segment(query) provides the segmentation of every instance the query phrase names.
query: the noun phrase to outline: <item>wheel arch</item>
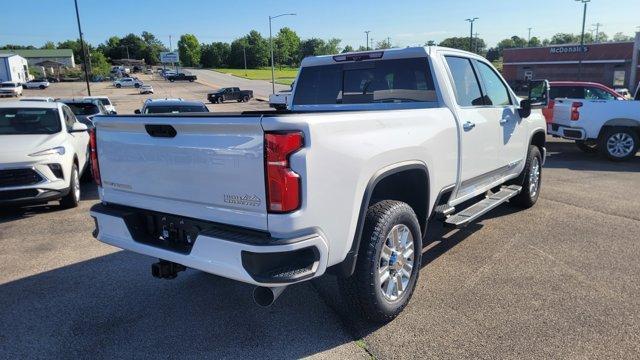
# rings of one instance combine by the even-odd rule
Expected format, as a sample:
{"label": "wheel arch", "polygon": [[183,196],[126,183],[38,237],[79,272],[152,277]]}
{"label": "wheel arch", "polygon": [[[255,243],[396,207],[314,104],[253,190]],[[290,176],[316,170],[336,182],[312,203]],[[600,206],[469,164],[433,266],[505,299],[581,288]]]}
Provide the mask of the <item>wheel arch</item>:
{"label": "wheel arch", "polygon": [[606,129],[612,127],[629,127],[634,129],[640,137],[640,121],[632,119],[624,118],[616,118],[606,121],[601,128],[598,135],[598,138],[603,135]]}
{"label": "wheel arch", "polygon": [[537,146],[539,149],[541,154],[545,153],[544,152],[544,148],[546,143],[546,134],[544,130],[536,130],[532,135],[529,144]]}
{"label": "wheel arch", "polygon": [[430,184],[429,171],[425,163],[415,163],[403,164],[390,168],[381,169],[371,177],[365,189],[358,214],[356,229],[351,246],[344,260],[329,269],[332,273],[347,277],[353,274],[357,260],[367,210],[371,204],[379,200],[396,200],[406,202],[414,211],[418,219],[423,238],[426,231],[429,209]]}

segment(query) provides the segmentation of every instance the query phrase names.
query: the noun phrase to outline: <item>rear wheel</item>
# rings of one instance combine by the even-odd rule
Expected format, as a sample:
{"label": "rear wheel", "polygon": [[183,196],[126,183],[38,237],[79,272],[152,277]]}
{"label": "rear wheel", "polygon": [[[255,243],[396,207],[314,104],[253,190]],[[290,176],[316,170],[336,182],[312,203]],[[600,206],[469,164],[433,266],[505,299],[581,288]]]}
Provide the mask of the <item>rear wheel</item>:
{"label": "rear wheel", "polygon": [[79,174],[77,165],[74,164],[71,171],[70,176],[70,181],[69,192],[66,196],[61,199],[60,204],[63,208],[73,208],[78,206],[80,199],[81,194]]}
{"label": "rear wheel", "polygon": [[586,153],[593,154],[598,152],[598,147],[596,142],[595,141],[581,140],[576,140],[576,146],[582,151]]}
{"label": "rear wheel", "polygon": [[600,138],[600,142],[599,147],[602,154],[609,159],[615,161],[622,161],[627,160],[634,156],[638,150],[639,142],[638,135],[633,127],[607,127],[604,131]]}
{"label": "rear wheel", "polygon": [[537,146],[530,145],[526,162],[523,171],[518,179],[519,179],[518,185],[522,185],[522,191],[517,195],[510,199],[508,203],[524,208],[530,208],[536,203],[539,196],[541,184],[542,158],[540,151]]}
{"label": "rear wheel", "polygon": [[40,85],[39,88],[43,90],[46,88],[44,85]]}
{"label": "rear wheel", "polygon": [[116,84],[115,86],[116,88],[120,88],[123,86],[120,84]]}
{"label": "rear wheel", "polygon": [[409,301],[412,295],[419,275],[422,245],[420,227],[416,216],[411,206],[399,201],[385,200],[375,204],[368,209],[366,217],[355,271],[353,275],[339,280],[340,287],[347,300],[356,312],[360,313],[365,319],[377,322],[387,322],[393,319],[402,311]]}
{"label": "rear wheel", "polygon": [[220,104],[222,104],[224,100],[223,99],[222,97],[218,97],[217,102]]}
{"label": "rear wheel", "polygon": [[242,101],[244,102],[248,102],[250,99],[248,95],[244,95],[246,96],[243,96]]}

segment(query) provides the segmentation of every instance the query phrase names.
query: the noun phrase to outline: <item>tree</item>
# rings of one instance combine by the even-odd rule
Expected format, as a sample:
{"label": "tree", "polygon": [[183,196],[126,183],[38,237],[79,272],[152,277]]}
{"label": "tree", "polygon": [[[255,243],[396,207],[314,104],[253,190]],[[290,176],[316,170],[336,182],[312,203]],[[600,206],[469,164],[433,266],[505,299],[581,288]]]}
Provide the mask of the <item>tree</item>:
{"label": "tree", "polygon": [[56,47],[55,43],[51,41],[47,41],[40,49],[56,49]]}
{"label": "tree", "polygon": [[551,45],[562,44],[566,44],[579,43],[580,41],[580,37],[569,33],[558,33],[554,35],[553,35],[549,43]]}
{"label": "tree", "polygon": [[313,56],[322,55],[323,51],[326,47],[326,44],[324,40],[316,38],[307,39],[302,41],[300,47],[300,59],[302,59],[309,56]]}
{"label": "tree", "polygon": [[199,65],[200,61],[201,51],[201,47],[199,42],[195,35],[191,34],[183,34],[178,42],[178,48],[180,60],[183,66],[191,67]]}
{"label": "tree", "polygon": [[287,27],[283,27],[278,33],[274,41],[274,56],[276,64],[291,66],[294,66],[298,64],[300,47],[300,39],[296,32]]}
{"label": "tree", "polygon": [[541,46],[541,42],[539,38],[534,36],[535,37],[531,37],[531,38],[528,45],[530,47],[539,47]]}
{"label": "tree", "polygon": [[201,54],[201,65],[206,68],[219,68],[229,64],[229,57],[231,49],[229,44],[221,42],[215,42],[210,44],[203,44]]}
{"label": "tree", "polygon": [[355,51],[353,47],[350,45],[346,45],[343,49],[341,53],[343,53],[354,52]]}
{"label": "tree", "polygon": [[341,40],[336,38],[332,38],[325,42],[325,46],[321,48],[321,54],[318,55],[324,55],[335,54],[339,53],[339,45],[341,41]]}
{"label": "tree", "polygon": [[625,34],[621,32],[618,32],[613,35],[612,41],[617,42],[625,42],[634,41],[634,37],[626,35]]}
{"label": "tree", "polygon": [[[61,42],[57,43],[57,49],[72,49],[75,59],[81,60],[85,57],[82,56],[81,45],[79,39],[74,40],[68,40]],[[93,47],[85,41],[85,47],[87,52],[91,52],[93,49]]]}
{"label": "tree", "polygon": [[167,51],[168,50],[161,41],[156,38],[153,34],[143,30],[141,36],[145,46],[141,51],[142,58],[149,64],[155,65],[155,64],[159,63],[160,52]]}
{"label": "tree", "polygon": [[[439,44],[439,46],[454,48],[469,51],[469,37],[453,37],[442,40]],[[480,38],[475,38],[474,36],[473,43],[473,52],[484,53],[486,49],[486,44],[484,40]]]}
{"label": "tree", "polygon": [[262,37],[259,32],[252,30],[249,34],[244,37],[235,40],[231,43],[229,59],[228,61],[230,66],[236,68],[240,68],[244,67],[243,50],[246,50],[247,66],[249,68],[256,68],[269,65],[270,61],[269,45],[267,40]]}
{"label": "tree", "polygon": [[435,46],[437,45],[435,41],[431,40],[428,40],[430,41],[426,41],[428,42],[423,45],[425,46]]}
{"label": "tree", "polygon": [[502,58],[502,54],[498,48],[497,47],[493,47],[488,50],[485,57],[490,61],[493,62],[498,60]]}
{"label": "tree", "polygon": [[93,75],[108,76],[110,72],[110,65],[107,59],[103,53],[97,50],[91,51],[90,61],[91,59],[91,69]]}
{"label": "tree", "polygon": [[392,47],[391,43],[386,39],[385,40],[379,41],[376,44],[376,49],[388,49]]}

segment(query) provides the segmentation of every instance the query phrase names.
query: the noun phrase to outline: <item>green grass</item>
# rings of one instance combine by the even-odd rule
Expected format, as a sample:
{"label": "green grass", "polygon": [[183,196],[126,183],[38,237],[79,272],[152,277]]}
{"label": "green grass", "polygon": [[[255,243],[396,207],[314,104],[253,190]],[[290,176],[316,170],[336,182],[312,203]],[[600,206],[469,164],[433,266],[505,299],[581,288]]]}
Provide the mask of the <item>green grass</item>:
{"label": "green grass", "polygon": [[[271,68],[247,69],[246,71],[243,69],[233,69],[223,68],[221,69],[214,69],[214,71],[233,75],[235,76],[253,80],[262,80],[271,81]],[[298,68],[275,68],[275,82],[279,84],[290,85],[294,81],[298,71]]]}

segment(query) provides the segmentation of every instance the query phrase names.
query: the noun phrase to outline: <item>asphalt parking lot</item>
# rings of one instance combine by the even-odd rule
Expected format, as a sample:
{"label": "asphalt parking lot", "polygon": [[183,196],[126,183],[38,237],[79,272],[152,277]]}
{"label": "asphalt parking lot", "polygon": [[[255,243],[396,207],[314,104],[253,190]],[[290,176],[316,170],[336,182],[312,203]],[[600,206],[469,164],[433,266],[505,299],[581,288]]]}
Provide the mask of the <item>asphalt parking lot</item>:
{"label": "asphalt parking lot", "polygon": [[[0,211],[0,358],[122,358],[126,357],[169,358],[294,358],[310,356],[325,358],[557,358],[637,358],[640,351],[640,197],[640,155],[629,162],[615,163],[581,153],[571,142],[548,138],[549,159],[543,171],[542,193],[537,205],[524,212],[504,205],[464,230],[447,231],[434,222],[428,233],[420,278],[411,303],[397,319],[383,326],[367,325],[346,312],[332,277],[289,287],[271,308],[262,309],[251,302],[252,287],[190,269],[172,281],[152,279],[149,269],[154,259],[116,249],[92,239],[93,223],[87,211],[98,200],[95,186],[85,182],[81,207],[64,211],[53,205]],[[207,92],[207,85],[161,83],[174,94],[183,93],[191,99]],[[125,94],[115,99],[120,113],[132,113],[141,100]],[[264,103],[254,102],[247,107],[262,107]],[[229,108],[243,105],[228,103]]]}

